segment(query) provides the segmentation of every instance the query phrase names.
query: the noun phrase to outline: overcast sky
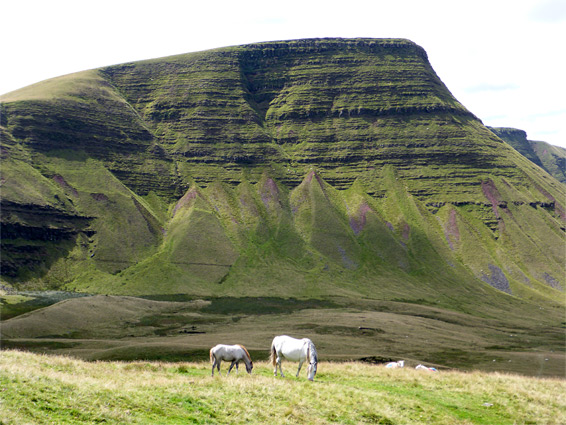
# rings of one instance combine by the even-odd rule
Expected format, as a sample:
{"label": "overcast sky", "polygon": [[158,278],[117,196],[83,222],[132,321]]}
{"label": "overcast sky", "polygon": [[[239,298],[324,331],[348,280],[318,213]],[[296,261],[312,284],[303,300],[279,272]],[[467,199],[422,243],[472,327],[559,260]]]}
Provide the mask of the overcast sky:
{"label": "overcast sky", "polygon": [[408,38],[424,48],[434,69],[456,98],[487,125],[519,128],[526,131],[530,140],[541,140],[566,148],[566,48],[566,0],[476,0],[472,2],[449,0],[359,0],[355,1],[309,0],[254,1],[132,0],[0,0],[0,95],[42,80],[78,71],[120,63],[253,42],[319,37],[341,37]]}

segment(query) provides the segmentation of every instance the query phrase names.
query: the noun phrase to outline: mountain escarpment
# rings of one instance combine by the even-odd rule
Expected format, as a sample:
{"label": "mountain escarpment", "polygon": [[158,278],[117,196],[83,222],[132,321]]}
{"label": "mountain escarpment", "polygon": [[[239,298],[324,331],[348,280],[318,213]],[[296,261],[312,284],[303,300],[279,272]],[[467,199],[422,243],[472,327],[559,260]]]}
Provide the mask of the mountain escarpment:
{"label": "mountain escarpment", "polygon": [[429,64],[425,51],[408,40],[348,39],[314,39],[244,45],[102,68],[46,81],[2,96],[3,191],[2,274],[6,283],[20,287],[34,285],[71,288],[84,291],[135,294],[253,295],[312,296],[351,294],[450,304],[465,291],[471,304],[488,296],[551,300],[563,292],[564,186],[501,140],[453,97]]}

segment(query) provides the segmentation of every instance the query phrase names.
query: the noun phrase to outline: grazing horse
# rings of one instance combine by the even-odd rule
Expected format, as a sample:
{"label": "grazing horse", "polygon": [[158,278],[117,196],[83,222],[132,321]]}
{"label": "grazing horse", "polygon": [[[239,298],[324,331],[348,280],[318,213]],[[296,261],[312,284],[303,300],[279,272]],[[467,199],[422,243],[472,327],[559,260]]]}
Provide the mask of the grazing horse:
{"label": "grazing horse", "polygon": [[385,367],[388,368],[403,368],[404,366],[404,360],[402,360],[400,361],[387,363]]}
{"label": "grazing horse", "polygon": [[307,376],[310,381],[313,381],[317,371],[317,364],[318,360],[316,348],[309,338],[297,339],[284,335],[282,336],[277,336],[273,339],[271,347],[271,354],[270,359],[274,368],[274,375],[277,376],[277,366],[279,366],[281,377],[284,377],[281,367],[281,361],[283,357],[291,361],[299,362],[298,370],[296,375],[298,378],[302,365],[306,359],[309,363],[307,371]]}
{"label": "grazing horse", "polygon": [[251,374],[253,367],[253,363],[249,354],[249,353],[245,347],[241,345],[227,345],[219,344],[210,349],[210,358],[212,365],[212,376],[214,376],[214,368],[216,367],[220,375],[220,369],[221,361],[232,361],[227,373],[228,375],[235,365],[238,372],[238,365],[240,361],[244,361],[248,373]]}

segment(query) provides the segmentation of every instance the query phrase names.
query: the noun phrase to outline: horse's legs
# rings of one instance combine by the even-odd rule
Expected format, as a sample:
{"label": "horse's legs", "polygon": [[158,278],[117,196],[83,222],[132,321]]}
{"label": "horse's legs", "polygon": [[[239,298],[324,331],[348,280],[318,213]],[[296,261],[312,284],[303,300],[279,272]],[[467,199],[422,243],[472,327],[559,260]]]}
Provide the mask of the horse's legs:
{"label": "horse's legs", "polygon": [[299,361],[298,370],[296,376],[297,377],[298,377],[302,366],[304,361],[302,360]]}
{"label": "horse's legs", "polygon": [[237,364],[236,360],[233,360],[231,363],[231,364],[228,370],[228,374],[229,374],[234,366],[235,364],[237,369]]}
{"label": "horse's legs", "polygon": [[218,370],[219,372],[219,362],[215,356],[213,361],[212,368],[212,376],[214,376],[214,371],[215,367],[217,367],[218,365]]}
{"label": "horse's legs", "polygon": [[277,368],[277,364],[279,367],[281,377],[285,377],[282,370],[281,365],[281,358],[279,355],[276,360],[276,370]]}

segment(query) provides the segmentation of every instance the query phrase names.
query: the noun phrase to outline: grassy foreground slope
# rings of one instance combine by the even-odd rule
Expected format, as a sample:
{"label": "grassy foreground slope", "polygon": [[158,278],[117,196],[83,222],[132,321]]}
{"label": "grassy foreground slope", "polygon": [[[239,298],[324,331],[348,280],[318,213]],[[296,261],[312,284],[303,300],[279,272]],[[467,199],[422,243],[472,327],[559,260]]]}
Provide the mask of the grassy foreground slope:
{"label": "grassy foreground slope", "polygon": [[388,370],[382,367],[351,363],[320,363],[315,381],[308,382],[303,374],[298,378],[294,377],[295,364],[283,363],[287,378],[273,378],[271,366],[255,361],[253,375],[243,373],[211,378],[209,363],[194,363],[102,362],[88,363],[63,357],[44,356],[5,350],[0,356],[0,383],[2,390],[0,421],[5,425],[27,423],[44,424],[51,423],[170,424],[188,423],[203,424],[332,424],[463,424],[563,424],[566,420],[566,384],[564,380],[532,378],[501,374],[446,372],[431,373],[408,369]]}

